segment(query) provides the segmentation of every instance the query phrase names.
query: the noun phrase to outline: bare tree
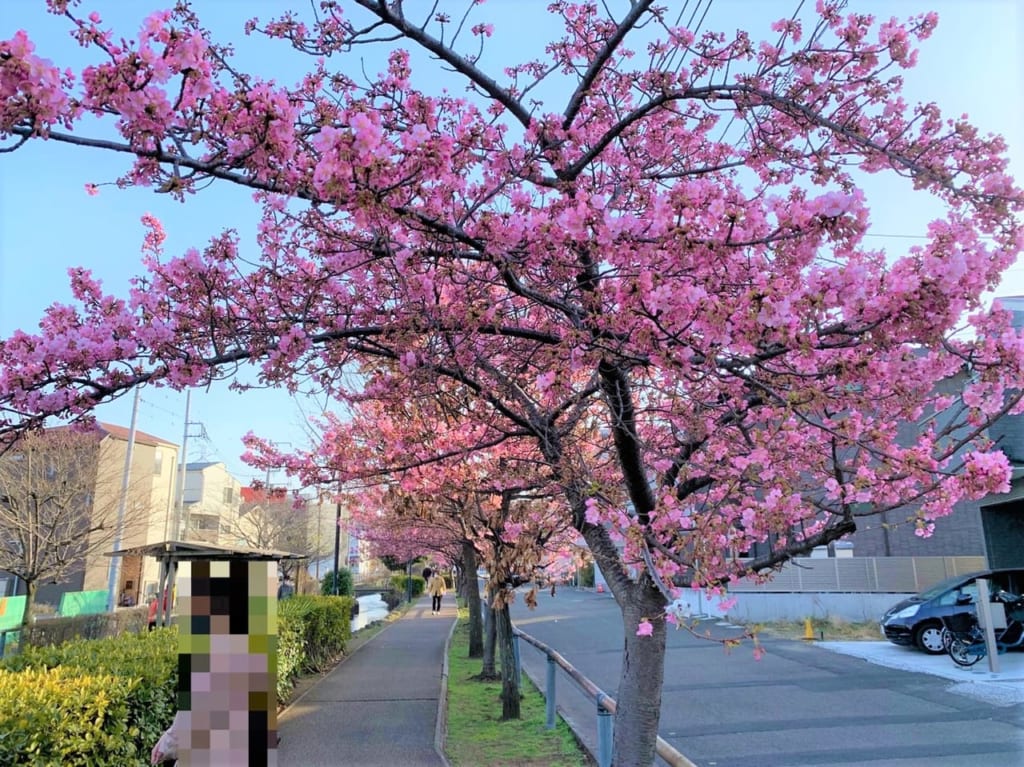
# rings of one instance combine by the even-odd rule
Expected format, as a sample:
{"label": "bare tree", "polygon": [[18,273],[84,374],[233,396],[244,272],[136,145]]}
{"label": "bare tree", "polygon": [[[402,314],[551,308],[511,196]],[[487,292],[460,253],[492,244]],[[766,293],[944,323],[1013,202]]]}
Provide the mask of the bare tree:
{"label": "bare tree", "polygon": [[[26,587],[26,605],[21,625],[30,624],[38,585],[45,583],[59,583],[88,559],[108,551],[117,533],[118,508],[120,503],[119,474],[113,467],[117,461],[103,461],[103,435],[99,432],[79,432],[64,428],[22,434],[12,449],[0,457],[0,568],[21,579]],[[127,503],[122,531],[127,532],[143,520],[139,510],[144,504]]]}
{"label": "bare tree", "polygon": [[[260,491],[256,500],[243,502],[236,517],[227,522],[222,528],[222,534],[242,545],[256,549],[276,549],[313,558],[326,556],[328,543],[333,547],[333,536],[329,541],[322,539],[318,543],[312,510],[316,505],[308,499],[295,497],[285,488],[271,488],[263,493],[261,488],[253,488]],[[281,569],[286,578],[294,579],[307,560],[285,560],[280,563]]]}

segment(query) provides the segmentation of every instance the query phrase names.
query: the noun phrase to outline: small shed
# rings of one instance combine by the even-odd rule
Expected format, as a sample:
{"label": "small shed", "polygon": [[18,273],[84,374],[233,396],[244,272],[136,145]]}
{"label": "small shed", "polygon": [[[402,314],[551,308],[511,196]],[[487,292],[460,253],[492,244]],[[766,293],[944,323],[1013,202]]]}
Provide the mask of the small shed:
{"label": "small shed", "polygon": [[173,594],[177,581],[178,564],[183,561],[230,561],[234,560],[255,561],[270,561],[297,560],[309,558],[307,556],[276,550],[256,549],[241,547],[228,547],[202,542],[190,542],[171,540],[106,553],[107,556],[153,556],[160,562],[158,590],[158,602],[157,625],[168,626],[171,608],[171,600],[166,598],[160,604],[159,594]]}

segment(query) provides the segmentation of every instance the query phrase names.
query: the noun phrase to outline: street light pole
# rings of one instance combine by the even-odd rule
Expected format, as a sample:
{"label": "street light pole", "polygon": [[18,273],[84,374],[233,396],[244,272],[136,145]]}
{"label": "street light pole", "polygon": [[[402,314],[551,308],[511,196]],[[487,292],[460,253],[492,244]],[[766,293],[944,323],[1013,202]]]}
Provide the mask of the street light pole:
{"label": "street light pole", "polygon": [[334,548],[334,573],[333,592],[335,596],[339,596],[339,568],[340,546],[341,499],[340,488],[340,479],[336,499],[336,516]]}

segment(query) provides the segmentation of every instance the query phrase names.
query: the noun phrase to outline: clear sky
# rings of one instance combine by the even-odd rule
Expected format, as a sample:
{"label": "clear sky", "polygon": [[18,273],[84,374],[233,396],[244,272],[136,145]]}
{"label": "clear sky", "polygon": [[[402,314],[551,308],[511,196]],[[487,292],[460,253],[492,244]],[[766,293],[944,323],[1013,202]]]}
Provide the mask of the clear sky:
{"label": "clear sky", "polygon": [[[216,186],[182,205],[149,190],[104,188],[96,198],[84,194],[84,183],[114,180],[126,166],[124,157],[35,141],[13,154],[0,155],[0,337],[18,328],[33,330],[46,305],[70,299],[66,270],[74,265],[90,267],[109,289],[124,294],[130,277],[139,272],[140,216],[149,211],[162,220],[168,234],[166,254],[176,255],[230,226],[251,242],[258,212],[244,191]],[[1018,178],[1024,178],[1024,4],[1014,0],[850,0],[847,10],[901,17],[934,9],[940,13],[939,29],[922,48],[918,67],[906,73],[908,101],[936,101],[947,115],[966,113],[983,131],[1004,134],[1011,146],[1012,168]],[[244,483],[264,475],[240,462],[241,437],[248,431],[297,447],[308,444],[303,416],[316,414],[323,405],[311,400],[297,401],[280,391],[231,393],[223,383],[208,391],[193,391],[188,460],[223,460]],[[309,7],[293,0],[198,0],[192,4],[218,41],[236,43],[242,64],[285,83],[298,80],[303,62],[282,45],[242,36],[242,24],[253,15],[265,20],[289,8]],[[559,31],[545,10],[547,0],[490,0],[476,11],[475,20],[495,23],[495,33],[484,59],[500,66],[538,53],[544,43]],[[45,13],[45,0],[2,0],[0,38],[7,39],[18,29],[26,29],[37,45],[37,53],[59,65],[77,68],[91,59],[67,36],[68,24]],[[915,243],[933,213],[905,189],[892,183],[865,191],[873,211],[873,235],[878,245],[897,253]],[[754,39],[773,38],[766,28],[771,20],[792,14],[800,0],[691,0],[689,7],[708,12],[703,28],[729,32],[746,28]],[[137,428],[179,444],[185,428],[183,393],[149,387],[143,390]],[[81,11],[97,10],[120,36],[132,38],[148,12],[173,4],[168,0],[83,0]],[[131,396],[97,410],[99,419],[128,426]],[[1024,295],[1024,267],[1008,271],[1000,295]],[[465,5],[447,2],[453,16]],[[622,7],[625,0],[608,0],[612,7]]]}

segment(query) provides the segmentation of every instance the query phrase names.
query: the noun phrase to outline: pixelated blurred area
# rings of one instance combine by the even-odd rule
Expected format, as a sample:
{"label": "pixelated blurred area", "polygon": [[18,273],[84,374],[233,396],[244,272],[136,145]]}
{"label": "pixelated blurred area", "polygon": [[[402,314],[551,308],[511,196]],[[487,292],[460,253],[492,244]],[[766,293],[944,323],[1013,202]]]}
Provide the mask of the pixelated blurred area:
{"label": "pixelated blurred area", "polygon": [[277,562],[236,559],[225,561],[182,562],[179,571],[179,685],[178,708],[180,713],[179,764],[190,767],[231,767],[235,764],[256,767],[276,765],[277,731],[276,692]]}

